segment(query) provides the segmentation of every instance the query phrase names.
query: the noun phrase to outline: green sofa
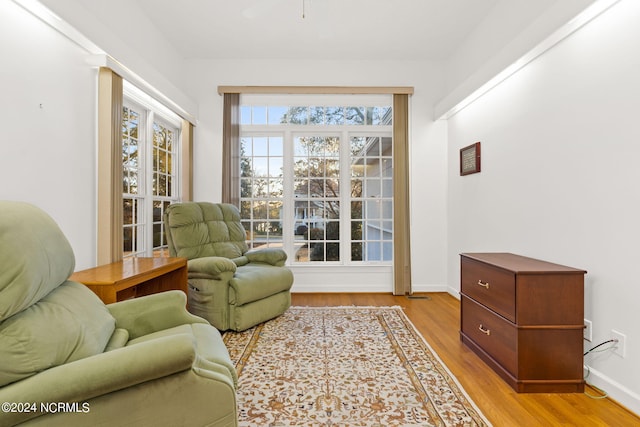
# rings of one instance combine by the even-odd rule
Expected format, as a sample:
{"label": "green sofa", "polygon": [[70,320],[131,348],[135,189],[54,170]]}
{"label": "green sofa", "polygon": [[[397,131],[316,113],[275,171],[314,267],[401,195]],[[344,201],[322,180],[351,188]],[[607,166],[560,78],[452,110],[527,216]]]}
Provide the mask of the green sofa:
{"label": "green sofa", "polygon": [[165,212],[165,228],[170,255],[188,258],[188,307],[190,312],[206,319],[219,330],[230,330],[241,331],[278,316],[288,309],[291,304],[290,289],[293,283],[293,273],[284,266],[287,256],[281,248],[266,248],[248,251],[245,229],[241,223],[238,208],[230,204],[202,202],[184,202],[170,205]]}
{"label": "green sofa", "polygon": [[53,219],[35,206],[20,202],[0,201],[0,405],[0,426],[24,425],[29,426],[237,426],[236,393],[237,376],[219,332],[204,320],[187,312],[185,294],[177,290],[106,305],[85,286],[68,280],[76,264],[71,246]]}

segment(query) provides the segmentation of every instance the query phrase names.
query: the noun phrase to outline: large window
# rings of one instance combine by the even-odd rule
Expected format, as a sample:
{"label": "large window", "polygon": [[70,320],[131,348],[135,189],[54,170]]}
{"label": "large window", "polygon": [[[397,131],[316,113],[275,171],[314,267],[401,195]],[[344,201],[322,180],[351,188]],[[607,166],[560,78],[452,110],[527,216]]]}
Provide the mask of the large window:
{"label": "large window", "polygon": [[285,247],[293,264],[354,264],[363,262],[390,264],[393,257],[393,209],[392,138],[391,107],[383,102],[372,105],[360,105],[331,103],[326,105],[298,103],[293,104],[247,103],[241,104],[240,191],[241,214],[250,247],[257,247],[267,245]]}
{"label": "large window", "polygon": [[129,88],[125,93],[122,122],[123,204],[123,256],[150,256],[167,255],[163,219],[164,211],[169,204],[179,200],[179,175],[178,170],[179,136],[180,122],[176,116],[164,110]]}

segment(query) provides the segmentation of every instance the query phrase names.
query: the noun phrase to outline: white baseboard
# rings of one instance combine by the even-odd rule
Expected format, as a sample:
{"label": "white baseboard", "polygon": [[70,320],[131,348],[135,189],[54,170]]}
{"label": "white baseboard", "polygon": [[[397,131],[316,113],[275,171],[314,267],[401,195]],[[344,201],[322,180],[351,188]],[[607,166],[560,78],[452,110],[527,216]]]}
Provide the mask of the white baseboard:
{"label": "white baseboard", "polygon": [[391,293],[392,291],[387,284],[370,284],[354,285],[353,283],[345,284],[338,284],[334,283],[330,284],[300,283],[294,282],[291,291],[293,293]]}
{"label": "white baseboard", "polygon": [[[382,283],[372,283],[360,284],[352,283],[342,284],[330,283],[332,284],[324,283],[320,284],[316,283],[306,283],[302,281],[296,281],[292,287],[291,292],[298,293],[320,293],[324,292],[329,293],[392,293],[393,289],[390,285]],[[451,293],[451,289],[444,285],[433,284],[435,285],[413,285],[413,293],[444,292]]]}
{"label": "white baseboard", "polygon": [[613,400],[635,414],[640,415],[640,396],[617,382],[611,379],[602,373],[589,367],[589,375],[587,379],[588,383],[593,385],[602,390]]}
{"label": "white baseboard", "polygon": [[434,284],[413,284],[412,289],[414,293],[431,292],[448,292],[447,285],[435,284]]}

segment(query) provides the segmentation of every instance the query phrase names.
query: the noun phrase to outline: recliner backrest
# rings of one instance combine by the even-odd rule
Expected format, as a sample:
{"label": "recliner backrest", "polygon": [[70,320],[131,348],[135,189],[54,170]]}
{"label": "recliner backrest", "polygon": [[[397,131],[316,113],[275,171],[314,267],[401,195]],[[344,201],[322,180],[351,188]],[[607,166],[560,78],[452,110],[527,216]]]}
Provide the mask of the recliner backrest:
{"label": "recliner backrest", "polygon": [[67,239],[53,219],[37,207],[27,203],[15,201],[0,201],[0,321],[4,320],[36,303],[42,298],[67,280],[74,270],[75,260],[73,251]]}
{"label": "recliner backrest", "polygon": [[170,255],[191,259],[212,256],[226,257],[232,259],[243,256],[248,250],[245,230],[240,221],[240,215],[236,206],[223,203],[197,202],[185,202],[170,205],[165,212],[165,229]]}
{"label": "recliner backrest", "polygon": [[0,387],[36,374],[44,370],[103,352],[115,328],[115,320],[101,300],[86,286],[67,280],[75,268],[75,259],[71,245],[53,219],[37,207],[23,202],[0,201]]}

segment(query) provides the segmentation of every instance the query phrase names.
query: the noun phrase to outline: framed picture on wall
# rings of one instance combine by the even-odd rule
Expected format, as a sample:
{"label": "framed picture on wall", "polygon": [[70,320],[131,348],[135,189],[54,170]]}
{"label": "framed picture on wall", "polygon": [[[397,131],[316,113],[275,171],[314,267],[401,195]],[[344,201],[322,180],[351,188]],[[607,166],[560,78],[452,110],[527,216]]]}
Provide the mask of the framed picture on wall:
{"label": "framed picture on wall", "polygon": [[460,176],[481,172],[481,154],[480,142],[475,143],[461,149],[460,150]]}

